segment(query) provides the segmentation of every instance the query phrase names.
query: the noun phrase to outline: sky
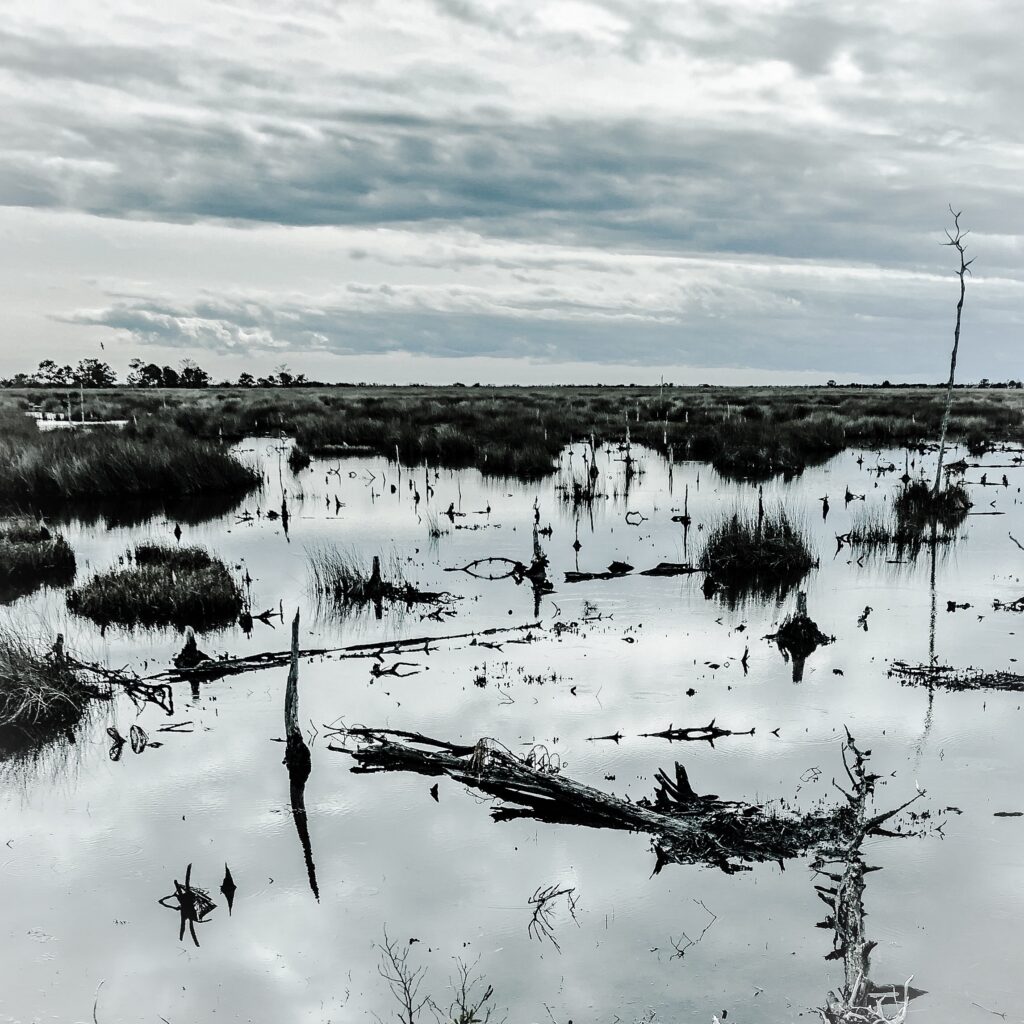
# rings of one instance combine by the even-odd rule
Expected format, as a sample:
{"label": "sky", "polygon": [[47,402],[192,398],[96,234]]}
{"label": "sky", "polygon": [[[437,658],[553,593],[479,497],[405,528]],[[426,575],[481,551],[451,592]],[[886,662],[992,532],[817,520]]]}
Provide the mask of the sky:
{"label": "sky", "polygon": [[174,365],[191,357],[219,378],[289,368],[328,381],[535,383],[812,383],[827,380],[941,380],[946,376],[958,290],[956,252],[941,244],[958,208],[974,265],[964,310],[961,380],[1019,378],[1024,279],[1023,6],[1013,0],[874,2],[627,0],[163,0],[8,0],[0,33],[0,256],[4,270],[0,376],[33,368],[42,359],[104,358],[123,374],[132,358]]}

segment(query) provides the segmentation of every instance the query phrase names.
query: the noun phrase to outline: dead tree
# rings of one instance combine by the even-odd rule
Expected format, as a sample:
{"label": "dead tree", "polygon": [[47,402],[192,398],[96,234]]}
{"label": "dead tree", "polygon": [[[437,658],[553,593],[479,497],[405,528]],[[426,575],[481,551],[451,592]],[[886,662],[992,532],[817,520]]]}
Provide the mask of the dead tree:
{"label": "dead tree", "polygon": [[[553,823],[644,832],[652,836],[657,872],[670,863],[706,864],[732,874],[758,862],[781,862],[811,851],[843,844],[860,824],[849,807],[819,808],[803,814],[695,793],[684,767],[676,762],[672,776],[663,771],[657,773],[654,797],[633,802],[571,780],[547,759],[517,756],[492,739],[484,738],[472,745],[450,743],[419,734],[385,729],[354,728],[335,730],[334,737],[344,740],[344,745],[330,744],[329,749],[347,754],[355,760],[354,772],[410,771],[429,776],[445,776],[502,801],[490,811],[496,822],[524,818]],[[863,826],[869,830],[892,815],[887,813]],[[860,758],[851,737],[846,748]]]}
{"label": "dead tree", "polygon": [[940,442],[937,467],[932,492],[933,501],[937,501],[939,495],[944,454],[951,407],[961,329],[961,320],[966,288],[965,279],[974,260],[966,260],[964,240],[968,232],[962,230],[959,224],[960,212],[954,212],[950,205],[950,211],[954,219],[954,228],[952,232],[946,231],[948,241],[942,245],[956,248],[960,258],[960,266],[958,272],[960,287],[959,297],[956,308],[955,328],[945,406],[941,425]]}
{"label": "dead tree", "polygon": [[[873,869],[865,865],[862,853],[863,844],[868,837],[891,834],[883,827],[901,808],[869,816],[867,806],[879,777],[868,771],[867,760],[870,752],[861,752],[848,734],[843,758],[845,773],[851,788],[846,796],[851,817],[849,830],[844,842],[831,848],[822,848],[820,859],[813,865],[826,882],[815,886],[818,895],[828,908],[830,914],[819,926],[834,931],[833,950],[826,959],[842,961],[844,981],[838,992],[829,991],[826,1006],[816,1009],[824,1024],[896,1024],[905,1020],[909,1001],[922,993],[910,986],[910,979],[901,984],[877,985],[870,980],[871,954],[877,943],[866,937],[864,904],[865,874]],[[895,1009],[891,1016],[886,1010],[886,1006]],[[920,790],[910,803],[923,795]]]}

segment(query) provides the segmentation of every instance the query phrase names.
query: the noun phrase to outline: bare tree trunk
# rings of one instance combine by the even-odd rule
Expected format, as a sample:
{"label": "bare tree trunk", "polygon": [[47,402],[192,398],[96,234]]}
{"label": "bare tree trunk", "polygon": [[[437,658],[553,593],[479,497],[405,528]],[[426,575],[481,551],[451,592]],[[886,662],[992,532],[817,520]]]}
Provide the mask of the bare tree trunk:
{"label": "bare tree trunk", "polygon": [[937,500],[941,485],[941,477],[952,398],[961,328],[961,320],[965,294],[965,277],[973,260],[965,260],[965,248],[963,240],[968,232],[962,231],[959,225],[960,212],[954,212],[950,206],[950,210],[954,218],[954,232],[946,231],[948,242],[943,244],[956,248],[960,256],[960,266],[958,273],[960,284],[960,294],[956,309],[956,319],[949,378],[940,436],[940,445],[935,479],[932,492],[933,501]]}

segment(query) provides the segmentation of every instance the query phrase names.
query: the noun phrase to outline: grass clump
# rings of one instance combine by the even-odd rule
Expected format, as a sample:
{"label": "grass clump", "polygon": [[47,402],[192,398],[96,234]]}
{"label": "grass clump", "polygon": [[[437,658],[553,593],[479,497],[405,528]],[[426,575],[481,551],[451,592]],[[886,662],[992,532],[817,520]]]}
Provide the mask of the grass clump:
{"label": "grass clump", "polygon": [[288,464],[293,473],[297,473],[311,464],[311,456],[300,444],[296,443],[290,449],[288,457]]}
{"label": "grass clump", "polygon": [[972,505],[965,487],[961,483],[948,484],[935,495],[927,482],[919,479],[910,482],[900,491],[894,502],[896,520],[901,529],[920,534],[937,525],[947,530],[954,529],[963,521]]}
{"label": "grass clump", "polygon": [[816,564],[802,530],[790,520],[782,506],[774,510],[750,513],[737,510],[720,518],[709,527],[704,548],[698,563],[713,581],[731,590],[748,592],[782,590],[794,585]]}
{"label": "grass clump", "polygon": [[400,563],[394,555],[382,570],[380,556],[374,556],[369,564],[353,550],[326,544],[307,551],[307,562],[311,589],[318,598],[326,601],[338,611],[351,611],[372,604],[379,612],[384,602],[404,604],[408,606],[419,603],[439,603],[449,600],[450,594],[422,591],[406,580]]}
{"label": "grass clump", "polygon": [[260,481],[259,474],[218,445],[189,436],[176,428],[164,426],[145,430],[103,431],[73,430],[0,438],[0,494],[5,502],[41,504],[69,500],[171,494],[182,495],[218,491],[253,489]]}
{"label": "grass clump", "polygon": [[64,654],[62,637],[51,647],[10,626],[0,624],[0,733],[3,737],[2,747],[13,747],[11,732],[21,733],[20,739],[44,741],[49,734],[70,728],[79,721],[89,700],[98,695],[96,688],[84,680]]}
{"label": "grass clump", "polygon": [[76,566],[74,552],[62,536],[53,536],[48,529],[28,519],[19,518],[0,523],[0,603],[5,603],[31,593],[43,586],[66,586],[73,582]]}
{"label": "grass clump", "polygon": [[198,547],[174,547],[145,542],[135,548],[135,565],[98,573],[68,594],[67,603],[70,610],[103,626],[111,625],[155,627],[172,626],[180,630],[190,626],[198,632],[225,627],[236,621],[245,604],[242,590],[225,563]]}

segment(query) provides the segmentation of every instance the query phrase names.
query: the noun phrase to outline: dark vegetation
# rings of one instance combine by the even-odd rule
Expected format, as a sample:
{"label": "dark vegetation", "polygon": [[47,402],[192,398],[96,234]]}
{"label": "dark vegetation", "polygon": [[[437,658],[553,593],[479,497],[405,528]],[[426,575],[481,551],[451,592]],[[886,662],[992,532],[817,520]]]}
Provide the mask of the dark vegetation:
{"label": "dark vegetation", "polygon": [[894,500],[894,510],[897,527],[908,534],[916,533],[920,535],[936,526],[940,526],[945,530],[952,530],[961,524],[971,507],[971,502],[965,487],[959,483],[949,483],[937,491],[922,480],[910,481],[899,493]]}
{"label": "dark vegetation", "polygon": [[336,612],[345,613],[372,605],[379,616],[384,603],[393,603],[410,607],[415,604],[445,602],[451,598],[448,594],[422,591],[405,579],[400,562],[393,557],[386,569],[382,570],[380,556],[374,556],[369,564],[354,551],[342,549],[334,545],[325,544],[307,551],[307,563],[311,589],[318,599]]}
{"label": "dark vegetation", "polygon": [[96,689],[64,654],[62,637],[52,647],[8,626],[0,626],[0,756],[10,755],[59,735],[72,728],[82,717],[91,698],[97,695]]}
{"label": "dark vegetation", "polygon": [[67,602],[70,610],[103,626],[111,625],[157,627],[170,625],[182,630],[189,626],[200,632],[231,625],[245,607],[242,589],[225,564],[198,547],[174,547],[148,543],[135,548],[134,565],[97,573],[82,585],[69,592]]}
{"label": "dark vegetation", "polygon": [[707,590],[716,584],[735,594],[781,594],[796,584],[808,573],[815,563],[803,533],[791,520],[783,507],[764,511],[760,506],[756,512],[734,511],[711,523],[707,528],[705,546],[697,564],[708,576]]}
{"label": "dark vegetation", "polygon": [[259,474],[216,444],[193,437],[176,427],[162,425],[155,419],[124,429],[37,431],[31,419],[19,417],[30,429],[19,428],[0,437],[0,500],[10,505],[46,505],[71,500],[87,500],[103,497],[139,497],[172,494],[180,496],[219,491],[245,492],[260,483]]}
{"label": "dark vegetation", "polygon": [[48,528],[27,518],[16,518],[0,522],[0,603],[9,602],[45,586],[57,587],[70,585],[74,579],[76,568],[74,552],[62,536],[52,534]]}
{"label": "dark vegetation", "polygon": [[[294,436],[307,454],[339,455],[350,449],[369,451],[413,465],[424,462],[452,468],[475,467],[488,475],[535,479],[554,471],[561,449],[572,440],[619,441],[628,425],[632,441],[681,458],[710,460],[724,473],[753,479],[780,472],[791,474],[846,447],[917,447],[939,439],[946,396],[935,388],[783,388],[569,387],[501,388],[340,386],[319,388],[96,389],[85,394],[84,414],[87,419],[129,419],[142,430],[149,424],[176,426],[195,438],[212,439],[285,433]],[[970,443],[1024,439],[1024,392],[1016,389],[957,389],[955,411],[949,420],[948,437]],[[62,417],[79,394],[55,389],[35,388],[8,392],[0,398]]]}

